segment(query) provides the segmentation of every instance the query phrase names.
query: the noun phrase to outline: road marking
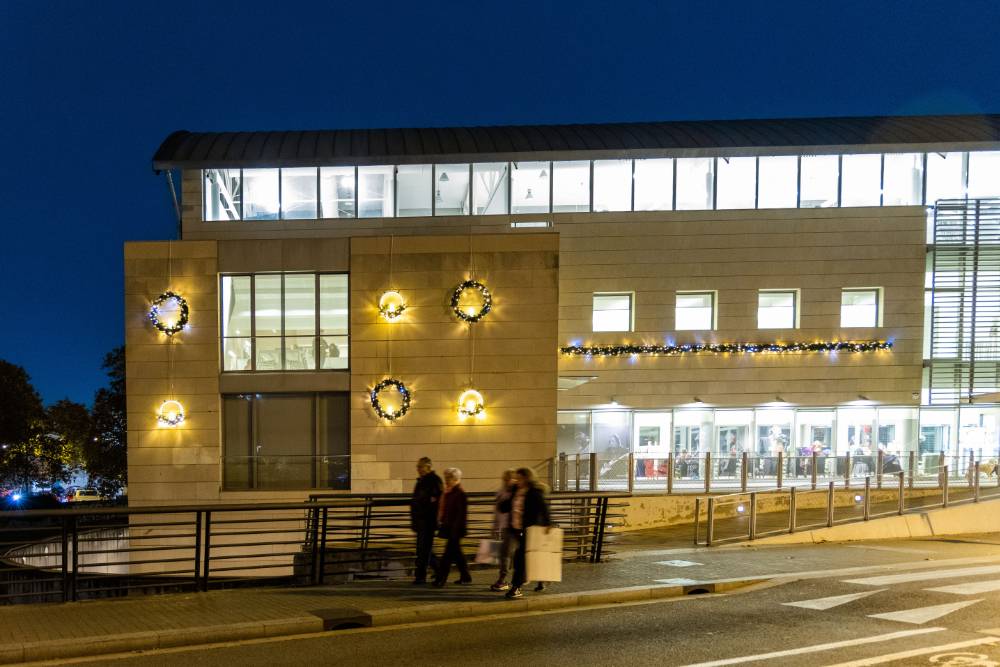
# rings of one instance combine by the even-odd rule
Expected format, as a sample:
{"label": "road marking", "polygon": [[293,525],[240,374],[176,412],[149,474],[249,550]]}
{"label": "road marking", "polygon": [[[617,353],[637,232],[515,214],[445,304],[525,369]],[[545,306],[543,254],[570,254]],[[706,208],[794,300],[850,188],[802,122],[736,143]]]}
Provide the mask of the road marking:
{"label": "road marking", "polygon": [[883,642],[943,631],[943,627],[921,629],[902,631],[891,633],[803,647],[768,653],[752,655],[707,662],[691,664],[684,667],[720,667],[726,665],[731,665],[826,651],[849,647]]}
{"label": "road marking", "polygon": [[[924,648],[916,649],[847,662],[839,663],[826,667],[864,667],[886,663],[942,651],[948,651],[973,646],[996,643],[998,639],[994,637],[982,638]],[[967,663],[971,664],[989,664],[987,663]]]}
{"label": "road marking", "polygon": [[669,579],[655,579],[654,581],[658,583],[677,585],[688,585],[700,583],[696,580],[687,578],[671,578]]}
{"label": "road marking", "polygon": [[676,567],[684,567],[699,566],[703,564],[684,560],[668,560],[664,561],[658,561],[654,564]]}
{"label": "road marking", "polygon": [[868,617],[914,624],[922,624],[949,614],[983,600],[979,599],[911,609],[886,613],[869,615]]}
{"label": "road marking", "polygon": [[1000,590],[1000,580],[973,582],[941,587],[925,589],[929,591],[956,594],[959,595],[974,595],[982,593],[994,592]]}
{"label": "road marking", "polygon": [[985,574],[993,574],[1000,573],[1000,565],[975,567],[956,569],[921,571],[922,572],[889,575],[847,580],[843,582],[845,583],[879,586],[947,578],[955,578]]}
{"label": "road marking", "polygon": [[793,602],[781,603],[785,606],[790,606],[816,610],[825,610],[855,601],[883,591],[888,589],[877,589],[879,590],[867,591],[858,593],[827,597],[816,599]]}
{"label": "road marking", "polygon": [[901,547],[880,546],[864,545],[843,545],[847,548],[870,550],[916,554],[921,554],[934,553],[934,550],[905,548]]}

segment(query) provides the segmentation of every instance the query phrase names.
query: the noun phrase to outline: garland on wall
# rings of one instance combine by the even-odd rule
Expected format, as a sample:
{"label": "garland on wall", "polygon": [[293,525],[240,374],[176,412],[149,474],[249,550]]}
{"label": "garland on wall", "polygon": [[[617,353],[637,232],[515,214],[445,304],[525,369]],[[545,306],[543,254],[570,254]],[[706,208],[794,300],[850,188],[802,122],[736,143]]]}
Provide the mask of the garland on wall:
{"label": "garland on wall", "polygon": [[560,348],[561,354],[583,356],[630,356],[634,355],[673,356],[693,354],[774,354],[820,352],[835,352],[858,353],[892,350],[893,345],[891,341],[839,341],[804,343],[744,343],[710,344],[656,345],[639,345],[631,344],[596,346],[585,346],[573,345]]}
{"label": "garland on wall", "polygon": [[[454,291],[451,298],[451,307],[456,316],[465,321],[471,323],[475,323],[483,319],[490,311],[492,307],[492,295],[486,286],[480,282],[471,279],[464,281],[457,286]],[[474,290],[479,292],[481,299],[481,304],[478,309],[469,307],[463,308],[460,305],[463,294],[467,290]]]}
{"label": "garland on wall", "polygon": [[[189,307],[186,300],[177,293],[168,290],[159,295],[152,303],[149,311],[148,316],[154,327],[168,336],[172,336],[185,328],[189,320]],[[177,318],[171,323],[162,322],[162,309],[168,304],[177,309]]]}
{"label": "garland on wall", "polygon": [[[382,380],[373,387],[370,393],[370,400],[372,408],[380,418],[392,421],[406,414],[410,405],[410,392],[401,381],[393,378],[387,378]],[[380,400],[380,396],[381,392],[390,387],[394,388],[401,396],[399,410],[395,410],[390,407],[383,407]]]}

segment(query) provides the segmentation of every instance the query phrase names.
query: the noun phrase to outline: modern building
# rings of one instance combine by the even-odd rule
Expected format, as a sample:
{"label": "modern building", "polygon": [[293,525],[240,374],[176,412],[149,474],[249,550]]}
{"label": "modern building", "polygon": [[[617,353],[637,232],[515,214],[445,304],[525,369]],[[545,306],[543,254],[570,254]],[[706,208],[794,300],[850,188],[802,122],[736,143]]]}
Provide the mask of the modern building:
{"label": "modern building", "polygon": [[152,159],[174,196],[180,240],[125,245],[130,498],[134,504],[303,497],[313,490],[400,492],[408,488],[418,456],[463,468],[470,488],[491,488],[504,467],[544,464],[559,453],[595,452],[606,461],[631,451],[647,458],[690,452],[908,451],[995,457],[1000,443],[1000,199],[1000,116],[938,116],[416,129],[208,133],[174,132]]}

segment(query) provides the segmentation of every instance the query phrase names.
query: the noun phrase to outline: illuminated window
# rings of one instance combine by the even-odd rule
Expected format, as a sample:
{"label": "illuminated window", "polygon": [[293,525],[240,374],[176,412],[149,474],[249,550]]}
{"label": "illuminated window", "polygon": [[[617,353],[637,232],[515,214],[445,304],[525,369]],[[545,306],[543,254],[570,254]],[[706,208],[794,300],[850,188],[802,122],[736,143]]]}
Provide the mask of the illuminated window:
{"label": "illuminated window", "polygon": [[320,218],[354,218],[356,214],[356,203],[355,190],[356,178],[355,167],[322,167],[320,171]]}
{"label": "illuminated window", "polygon": [[442,216],[468,215],[470,211],[470,189],[469,185],[470,171],[470,164],[444,164],[435,166],[434,179],[435,215]]}
{"label": "illuminated window", "polygon": [[279,211],[279,169],[246,169],[244,172],[243,193],[244,197],[243,220],[277,220]]}
{"label": "illuminated window", "polygon": [[926,204],[935,204],[939,199],[960,198],[965,198],[965,154],[960,152],[951,153],[927,153],[927,187]]}
{"label": "illuminated window", "polygon": [[798,158],[794,156],[768,156],[759,158],[758,187],[758,208],[795,208],[797,204],[798,174]]}
{"label": "illuminated window", "polygon": [[842,172],[841,205],[845,207],[858,206],[879,206],[881,202],[881,154],[842,155]]}
{"label": "illuminated window", "polygon": [[631,211],[632,185],[632,160],[595,160],[594,165],[594,204],[593,208],[594,212],[609,211]]}
{"label": "illuminated window", "polygon": [[553,212],[585,212],[590,210],[590,161],[566,161],[553,163]]}
{"label": "illuminated window", "polygon": [[288,168],[280,170],[281,182],[281,219],[314,219],[318,217],[317,196],[317,168]]}
{"label": "illuminated window", "polygon": [[922,201],[924,162],[924,155],[920,153],[888,153],[884,155],[883,178],[883,206],[920,205]]}
{"label": "illuminated window", "polygon": [[512,193],[511,213],[546,213],[550,211],[550,190],[551,164],[547,162],[515,162],[511,173],[512,179],[511,189]]}
{"label": "illuminated window", "polygon": [[363,218],[382,217],[392,217],[394,209],[393,200],[393,182],[394,166],[364,166],[358,168],[358,203],[359,217]]}
{"label": "illuminated window", "polygon": [[815,208],[834,207],[838,205],[839,167],[839,155],[805,155],[801,157],[801,170],[799,204],[800,208]]}
{"label": "illuminated window", "polygon": [[240,220],[242,216],[241,209],[241,189],[242,173],[240,169],[212,169],[203,171],[203,185],[204,197],[203,214],[204,220],[209,221]]}
{"label": "illuminated window", "polygon": [[473,183],[472,187],[474,214],[481,215],[508,214],[509,174],[509,163],[501,162],[499,163],[478,163],[473,165]]}
{"label": "illuminated window", "polygon": [[842,290],[841,309],[841,327],[875,327],[882,326],[881,317],[881,290],[877,288],[852,288]]}
{"label": "illuminated window", "polygon": [[1000,152],[992,151],[982,151],[980,152],[970,152],[968,160],[968,196],[972,198],[993,197],[1000,195]]}
{"label": "illuminated window", "polygon": [[593,331],[630,331],[632,327],[632,309],[633,295],[629,293],[620,293],[616,294],[593,294]]}
{"label": "illuminated window", "polygon": [[634,162],[634,210],[639,211],[671,210],[673,206],[673,159],[641,159]]}
{"label": "illuminated window", "polygon": [[754,209],[756,204],[756,158],[750,157],[732,157],[717,159],[717,209]]}
{"label": "illuminated window", "polygon": [[676,210],[709,210],[713,208],[714,194],[714,158],[680,158],[675,161],[676,175]]}
{"label": "illuminated window", "polygon": [[675,309],[675,330],[714,330],[716,325],[716,292],[678,292],[676,296]]}
{"label": "illuminated window", "polygon": [[432,212],[432,195],[436,192],[432,188],[433,169],[431,165],[401,165],[396,168],[396,216],[401,217],[409,217],[430,216]]}
{"label": "illuminated window", "polygon": [[785,329],[798,328],[798,314],[797,310],[798,292],[794,290],[761,290],[758,296],[758,329]]}

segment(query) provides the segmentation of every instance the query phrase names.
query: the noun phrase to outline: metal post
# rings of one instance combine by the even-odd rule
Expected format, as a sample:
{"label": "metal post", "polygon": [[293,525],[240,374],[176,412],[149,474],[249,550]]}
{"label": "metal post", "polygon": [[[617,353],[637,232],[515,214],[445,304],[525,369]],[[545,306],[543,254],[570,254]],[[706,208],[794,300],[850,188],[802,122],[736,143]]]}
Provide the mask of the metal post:
{"label": "metal post", "polygon": [[749,457],[748,452],[744,451],[741,456],[741,491],[745,493],[747,491],[748,479],[748,459]]}
{"label": "metal post", "polygon": [[598,487],[598,474],[597,453],[590,453],[589,458],[589,491],[597,491]]}
{"label": "metal post", "polygon": [[710,493],[711,489],[711,480],[712,476],[711,461],[711,453],[706,451],[704,459],[704,468],[703,472],[705,493]]}
{"label": "metal post", "polygon": [[201,552],[202,544],[202,514],[200,510],[196,510],[195,515],[194,566],[194,587],[195,591],[200,590]]}
{"label": "metal post", "polygon": [[706,524],[706,546],[712,546],[714,531],[714,520],[715,498],[709,497],[708,502]]}
{"label": "metal post", "polygon": [[905,473],[901,470],[898,474],[899,479],[898,482],[898,514],[900,515],[904,514],[905,508]]}
{"label": "metal post", "polygon": [[980,485],[979,464],[978,460],[974,462],[973,472],[974,478],[973,477],[974,502],[978,503],[980,499]]}
{"label": "metal post", "polygon": [[634,453],[630,452],[628,455],[628,464],[627,487],[630,493],[633,491],[635,478],[635,462]]}
{"label": "metal post", "polygon": [[558,470],[559,484],[558,488],[562,491],[568,491],[568,463],[566,453],[559,453],[559,466]]}
{"label": "metal post", "polygon": [[914,480],[916,468],[916,452],[912,451],[910,453],[909,451],[908,462],[909,488],[912,490],[914,486]]}
{"label": "metal post", "polygon": [[211,511],[206,511],[204,521],[205,526],[204,547],[204,557],[202,579],[202,590],[207,591],[209,586],[210,566],[211,538]]}
{"label": "metal post", "polygon": [[700,497],[695,499],[694,522],[694,543],[696,546],[699,545],[699,525],[700,517],[701,501]]}
{"label": "metal post", "polygon": [[575,489],[578,493],[581,489],[581,455],[576,453],[575,468]]}
{"label": "metal post", "polygon": [[883,478],[884,450],[879,449],[877,453],[876,464],[876,484],[878,489],[882,489]]}
{"label": "metal post", "polygon": [[832,527],[834,522],[834,510],[835,488],[835,482],[831,481],[829,483],[827,497],[827,527]]}
{"label": "metal post", "polygon": [[667,494],[673,494],[674,472],[674,465],[673,454],[669,453],[667,459]]}
{"label": "metal post", "polygon": [[750,492],[750,512],[748,534],[749,540],[754,540],[756,536],[757,503],[757,492]]}
{"label": "metal post", "polygon": [[73,517],[63,517],[62,525],[61,548],[61,562],[62,592],[63,602],[70,602],[70,589],[71,585],[70,581],[69,562],[69,522],[73,520]]}
{"label": "metal post", "polygon": [[850,489],[851,465],[851,456],[850,452],[845,453],[844,473],[844,477],[845,489]]}
{"label": "metal post", "polygon": [[970,488],[973,486],[972,471],[974,468],[974,452],[970,450],[969,455],[968,468],[966,477],[968,481],[968,485]]}
{"label": "metal post", "polygon": [[818,453],[814,450],[811,455],[811,489],[814,490],[817,488],[818,464]]}
{"label": "metal post", "polygon": [[[318,585],[319,581],[319,543],[320,537],[319,533],[320,515],[320,508],[316,507],[309,510],[310,520],[311,565],[310,582],[314,585]],[[367,536],[365,536],[362,541],[367,543]],[[361,557],[364,561],[364,550]],[[367,526],[365,532],[369,532]]]}
{"label": "metal post", "polygon": [[871,479],[871,475],[866,475],[864,482],[863,516],[864,521],[870,521],[870,501]]}
{"label": "metal post", "polygon": [[547,464],[547,469],[550,487],[553,489],[558,489],[557,481],[556,462],[555,458],[549,458]]}
{"label": "metal post", "polygon": [[320,532],[320,541],[319,564],[318,582],[321,586],[324,583],[326,556],[327,526],[328,526],[328,507],[324,506],[322,510],[322,524]]}
{"label": "metal post", "polygon": [[777,477],[776,484],[777,488],[781,489],[783,485],[784,463],[783,456],[783,452],[779,452],[777,456]]}
{"label": "metal post", "polygon": [[949,486],[948,473],[948,466],[944,466],[942,469],[943,476],[942,491],[942,507],[947,507],[948,505]]}
{"label": "metal post", "polygon": [[797,506],[796,487],[790,487],[789,506],[789,533],[794,533],[796,528],[796,514]]}
{"label": "metal post", "polygon": [[71,584],[70,595],[70,601],[74,602],[78,600],[79,549],[79,536],[76,518],[74,516],[72,521],[71,542],[71,551],[72,561],[70,579]]}
{"label": "metal post", "polygon": [[942,472],[945,468],[945,455],[943,451],[939,452],[938,461],[938,484],[939,488],[943,488],[944,482],[942,476]]}

